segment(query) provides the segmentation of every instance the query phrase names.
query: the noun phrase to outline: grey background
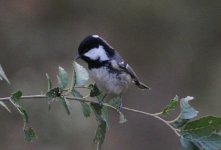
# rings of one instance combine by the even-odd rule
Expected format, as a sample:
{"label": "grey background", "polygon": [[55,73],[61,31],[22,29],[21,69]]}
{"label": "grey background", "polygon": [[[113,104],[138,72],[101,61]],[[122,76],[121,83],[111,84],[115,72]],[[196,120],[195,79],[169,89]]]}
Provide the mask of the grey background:
{"label": "grey background", "polygon": [[[200,111],[200,116],[208,114],[221,116],[220,106],[221,72],[221,1],[194,1],[182,0],[178,1],[152,0],[141,0],[137,1],[131,0],[94,1],[66,0],[0,0],[0,61],[13,86],[9,86],[4,82],[0,82],[0,97],[8,96],[13,91],[19,89],[23,91],[25,95],[46,92],[47,84],[45,73],[49,73],[55,82],[58,65],[62,66],[71,74],[72,62],[80,42],[86,35],[97,34],[105,38],[112,46],[118,50],[134,69],[142,80],[153,89],[148,92],[141,91],[132,86],[124,96],[124,105],[133,108],[149,112],[159,112],[177,93],[181,98],[190,95],[195,97],[195,101],[190,102]],[[31,124],[37,131],[39,139],[31,143],[24,142],[22,128],[23,124],[20,116],[11,105],[12,113],[8,113],[0,106],[0,150],[21,150],[26,149],[39,150],[86,150],[95,149],[92,142],[96,127],[96,122],[94,116],[86,120],[83,116],[78,102],[71,102],[73,110],[72,116],[67,116],[62,106],[55,103],[49,113],[46,100],[26,100],[22,102],[29,113]],[[118,124],[118,115],[111,110],[110,115],[110,128],[103,146],[104,150],[143,150],[147,149],[154,150],[168,149],[173,150],[181,149],[179,140],[169,128],[159,121],[149,117],[129,112],[125,112],[128,122],[124,124]],[[178,113],[174,111],[173,116]]]}

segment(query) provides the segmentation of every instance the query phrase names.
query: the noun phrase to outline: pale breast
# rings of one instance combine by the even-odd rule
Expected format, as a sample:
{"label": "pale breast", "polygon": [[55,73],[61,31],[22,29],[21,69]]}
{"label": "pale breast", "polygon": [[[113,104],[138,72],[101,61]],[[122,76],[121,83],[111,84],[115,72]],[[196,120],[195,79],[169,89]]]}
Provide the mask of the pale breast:
{"label": "pale breast", "polygon": [[127,89],[130,84],[132,80],[130,75],[126,73],[122,72],[117,74],[118,73],[109,72],[106,67],[102,67],[104,68],[95,68],[90,70],[90,74],[93,79],[100,90],[108,94],[120,95],[121,94]]}

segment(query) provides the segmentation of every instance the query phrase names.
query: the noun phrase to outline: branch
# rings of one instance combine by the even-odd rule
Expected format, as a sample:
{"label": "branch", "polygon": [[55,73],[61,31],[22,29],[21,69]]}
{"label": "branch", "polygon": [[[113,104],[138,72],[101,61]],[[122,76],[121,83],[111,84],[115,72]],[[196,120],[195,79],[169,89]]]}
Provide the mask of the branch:
{"label": "branch", "polygon": [[[170,123],[170,121],[167,121],[160,117],[159,114],[160,113],[150,113],[134,109],[126,107],[122,107],[123,110],[125,110],[141,114],[156,118],[157,119],[163,122],[164,123],[173,130],[175,134],[179,137],[182,136],[179,134],[179,130],[173,127]],[[90,103],[101,104],[98,101],[90,100],[82,98],[68,96],[64,96],[66,99],[71,100],[82,102],[86,102]],[[47,97],[49,96],[41,94],[43,95],[34,95],[22,96],[21,99],[28,99],[45,98],[49,98]],[[103,106],[106,106],[118,111],[119,111],[118,109],[111,105],[107,103],[103,103]],[[3,97],[5,98],[0,98],[0,101],[9,101],[10,99],[10,97]]]}

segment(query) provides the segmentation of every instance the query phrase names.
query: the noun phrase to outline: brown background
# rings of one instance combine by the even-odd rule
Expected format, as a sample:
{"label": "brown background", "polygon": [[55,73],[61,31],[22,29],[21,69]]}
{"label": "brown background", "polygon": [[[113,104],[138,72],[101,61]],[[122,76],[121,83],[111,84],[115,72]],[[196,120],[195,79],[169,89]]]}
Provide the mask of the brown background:
{"label": "brown background", "polygon": [[[98,34],[102,36],[114,46],[136,71],[140,78],[153,89],[149,92],[140,91],[133,86],[124,96],[124,105],[133,108],[150,112],[159,112],[177,93],[181,98],[190,95],[197,99],[191,103],[201,112],[200,115],[212,114],[221,116],[220,106],[221,72],[221,1],[208,1],[204,0],[194,1],[182,0],[178,1],[152,0],[123,0],[119,1],[115,0],[109,1],[88,0],[84,1],[79,0],[0,0],[0,61],[12,84],[12,88],[4,82],[0,82],[0,97],[8,96],[13,91],[19,89],[23,91],[25,95],[32,94],[39,94],[47,89],[46,72],[50,74],[54,81],[56,80],[57,66],[62,66],[71,73],[71,64],[80,42],[84,37],[90,34]],[[71,116],[67,116],[61,105],[54,104],[50,113],[47,108],[47,101],[40,100],[27,100],[22,103],[30,114],[31,125],[36,129],[39,139],[31,143],[24,142],[22,128],[22,119],[15,109],[11,105],[12,113],[7,112],[0,106],[0,150],[22,150],[26,149],[39,150],[87,150],[94,149],[92,142],[96,127],[96,122],[94,118],[84,119],[78,102],[71,102],[73,112]],[[128,122],[122,125],[118,124],[118,117],[115,112],[110,112],[111,125],[103,147],[106,150],[159,150],[163,149],[174,150],[181,149],[179,141],[175,134],[166,126],[157,120],[138,114],[125,112]]]}

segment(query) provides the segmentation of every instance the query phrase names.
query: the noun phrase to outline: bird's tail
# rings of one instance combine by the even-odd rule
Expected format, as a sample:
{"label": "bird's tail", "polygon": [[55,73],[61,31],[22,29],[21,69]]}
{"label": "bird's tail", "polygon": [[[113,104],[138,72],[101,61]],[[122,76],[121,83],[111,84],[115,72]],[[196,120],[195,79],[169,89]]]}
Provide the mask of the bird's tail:
{"label": "bird's tail", "polygon": [[137,80],[134,81],[135,85],[136,85],[141,89],[147,89],[149,90],[152,89],[143,83]]}

